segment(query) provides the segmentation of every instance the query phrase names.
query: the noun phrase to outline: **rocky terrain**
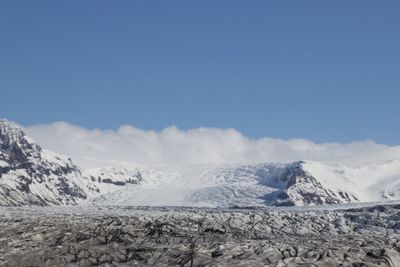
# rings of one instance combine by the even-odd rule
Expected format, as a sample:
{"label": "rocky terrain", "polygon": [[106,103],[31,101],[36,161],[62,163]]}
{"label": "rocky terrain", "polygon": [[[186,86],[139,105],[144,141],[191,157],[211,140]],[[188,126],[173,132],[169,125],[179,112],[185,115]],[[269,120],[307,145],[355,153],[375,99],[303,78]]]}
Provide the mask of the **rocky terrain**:
{"label": "rocky terrain", "polygon": [[0,205],[10,206],[29,205],[35,205],[42,206],[46,205],[77,204],[78,200],[87,199],[86,187],[87,183],[87,179],[81,178],[81,174],[79,168],[72,163],[71,159],[64,157],[43,149],[33,140],[15,125],[6,121],[0,120]]}
{"label": "rocky terrain", "polygon": [[[24,133],[18,126],[11,122],[0,119],[0,206],[16,206],[31,205],[38,206],[61,205],[77,205],[85,201],[89,201],[97,196],[117,190],[122,186],[136,184],[142,180],[142,170],[135,166],[131,166],[124,168],[106,167],[87,170],[83,170],[79,167],[69,158],[44,149],[31,138]],[[147,175],[146,169],[144,172]]]}
{"label": "rocky terrain", "polygon": [[220,209],[113,207],[35,208],[0,208],[0,266],[205,266],[400,266],[400,205],[379,205],[343,210],[277,209]]}

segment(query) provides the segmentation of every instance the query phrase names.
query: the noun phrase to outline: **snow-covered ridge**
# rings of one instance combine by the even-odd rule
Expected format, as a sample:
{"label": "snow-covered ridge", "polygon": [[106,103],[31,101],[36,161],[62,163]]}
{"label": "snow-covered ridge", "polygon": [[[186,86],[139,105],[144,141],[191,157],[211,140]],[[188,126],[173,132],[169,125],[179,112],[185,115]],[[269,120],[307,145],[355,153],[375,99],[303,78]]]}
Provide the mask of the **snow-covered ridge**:
{"label": "snow-covered ridge", "polygon": [[72,159],[41,148],[34,140],[26,135],[19,126],[6,120],[0,120],[0,206],[43,205],[75,205],[80,204],[121,189],[121,187],[129,188],[130,185],[135,185],[143,181],[143,177],[158,175],[155,172],[132,164],[120,164],[116,166],[106,166],[99,168],[83,169],[74,164]]}
{"label": "snow-covered ridge", "polygon": [[[144,182],[129,190],[119,190],[95,200],[97,204],[137,205],[176,206],[229,207],[236,206],[302,206],[353,203],[400,199],[398,192],[400,191],[399,176],[393,174],[400,174],[400,162],[394,162],[376,166],[367,166],[360,168],[352,168],[341,166],[330,166],[316,162],[306,161],[299,161],[291,163],[235,164],[221,166],[199,165],[191,165],[183,166],[177,169],[165,170],[157,176],[149,177]],[[387,174],[390,178],[387,183],[391,186],[387,187],[382,181],[387,180]]]}
{"label": "snow-covered ridge", "polygon": [[299,161],[287,163],[232,164],[218,165],[191,165],[148,168],[136,164],[119,162],[98,162],[95,168],[82,168],[75,165],[71,159],[42,148],[15,124],[6,120],[0,120],[0,205],[14,206],[19,205],[74,205],[84,203],[94,203],[98,205],[136,205],[225,207],[238,206],[302,206],[364,202],[400,199],[400,160],[394,160],[383,164],[365,165],[360,167],[334,166],[312,161]]}
{"label": "snow-covered ridge", "polygon": [[304,170],[305,162],[296,162],[287,164],[281,163],[253,164],[222,166],[211,166],[203,165],[186,166],[178,171],[164,174],[157,186],[151,186],[142,185],[134,193],[121,191],[115,193],[107,200],[103,200],[102,203],[113,202],[130,205],[160,205],[164,204],[173,205],[218,207],[241,206],[263,206],[267,205],[278,206],[330,204],[337,204],[354,202],[358,201],[356,196],[345,189],[338,188],[332,189],[324,187],[319,181]]}
{"label": "snow-covered ridge", "polygon": [[23,131],[15,125],[5,120],[0,120],[0,205],[25,205],[76,204],[78,199],[86,199],[87,195],[84,189],[84,180],[78,178],[80,175],[80,170],[69,159],[43,149],[29,137],[25,135]]}

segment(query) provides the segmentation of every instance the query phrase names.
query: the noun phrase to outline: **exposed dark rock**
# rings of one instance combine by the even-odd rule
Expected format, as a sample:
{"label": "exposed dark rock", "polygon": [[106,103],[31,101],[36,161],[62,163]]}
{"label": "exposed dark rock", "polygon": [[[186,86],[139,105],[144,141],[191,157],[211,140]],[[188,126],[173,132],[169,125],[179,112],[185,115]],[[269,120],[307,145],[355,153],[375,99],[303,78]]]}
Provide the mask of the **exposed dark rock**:
{"label": "exposed dark rock", "polygon": [[[76,204],[78,199],[86,199],[86,195],[85,191],[70,180],[80,176],[80,170],[68,159],[64,159],[52,153],[50,157],[43,157],[45,151],[25,134],[21,129],[4,120],[0,120],[0,158],[2,165],[0,168],[0,205],[7,206],[36,205],[42,206],[47,205]],[[41,187],[45,190],[32,191],[31,187],[35,185]]]}
{"label": "exposed dark rock", "polygon": [[104,183],[110,183],[118,186],[122,186],[126,184],[126,182],[120,181],[114,181],[108,178],[107,178],[100,180]]}
{"label": "exposed dark rock", "polygon": [[332,190],[326,188],[314,177],[305,171],[302,167],[303,162],[293,163],[293,167],[284,169],[286,170],[281,175],[281,180],[286,183],[282,189],[277,192],[273,192],[265,196],[264,197],[268,205],[279,206],[295,206],[297,202],[305,206],[311,205],[332,204],[338,204],[346,202],[356,202],[359,200],[355,196],[347,192],[338,192],[337,196]]}

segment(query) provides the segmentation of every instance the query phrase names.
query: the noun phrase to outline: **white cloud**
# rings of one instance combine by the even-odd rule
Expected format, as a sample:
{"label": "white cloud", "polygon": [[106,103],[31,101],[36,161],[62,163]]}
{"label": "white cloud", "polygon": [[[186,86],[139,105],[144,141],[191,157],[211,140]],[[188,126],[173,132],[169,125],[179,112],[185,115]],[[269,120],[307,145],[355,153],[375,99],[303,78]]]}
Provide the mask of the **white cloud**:
{"label": "white cloud", "polygon": [[122,126],[117,131],[111,130],[87,129],[64,122],[57,122],[52,124],[23,127],[27,134],[31,136],[43,147],[71,157],[76,160],[84,158],[90,158],[98,160],[114,160],[146,164],[226,163],[233,162],[263,162],[280,161],[285,162],[299,160],[314,160],[334,164],[359,165],[377,163],[391,160],[400,159],[400,147],[378,144],[371,141],[352,142],[347,144],[337,143],[326,143],[318,144],[306,139],[296,139],[286,140],[269,138],[253,139],[248,138],[234,129],[200,128],[184,131],[172,126],[159,132],[153,131],[147,131],[127,125]]}

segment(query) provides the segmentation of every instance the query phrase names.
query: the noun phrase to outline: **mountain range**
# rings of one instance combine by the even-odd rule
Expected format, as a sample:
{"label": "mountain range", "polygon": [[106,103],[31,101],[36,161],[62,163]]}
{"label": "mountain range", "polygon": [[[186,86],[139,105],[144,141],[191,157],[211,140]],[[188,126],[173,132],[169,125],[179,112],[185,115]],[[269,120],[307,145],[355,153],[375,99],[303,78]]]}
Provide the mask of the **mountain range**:
{"label": "mountain range", "polygon": [[239,207],[258,206],[304,206],[396,200],[400,198],[400,160],[394,160],[383,163],[353,167],[341,165],[330,165],[313,161],[297,161],[289,163],[226,164],[222,165],[202,164],[188,164],[181,166],[162,166],[150,167],[124,162],[101,163],[99,168],[83,168],[74,163],[73,159],[44,149],[24,132],[17,124],[6,120],[0,120],[0,206],[15,206],[32,205],[36,206],[59,205],[146,205],[169,206]]}

